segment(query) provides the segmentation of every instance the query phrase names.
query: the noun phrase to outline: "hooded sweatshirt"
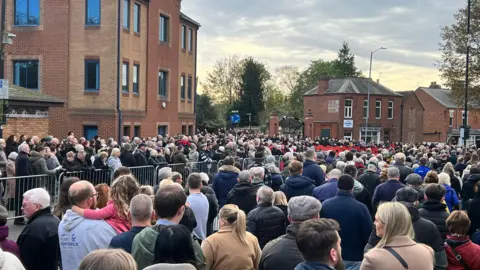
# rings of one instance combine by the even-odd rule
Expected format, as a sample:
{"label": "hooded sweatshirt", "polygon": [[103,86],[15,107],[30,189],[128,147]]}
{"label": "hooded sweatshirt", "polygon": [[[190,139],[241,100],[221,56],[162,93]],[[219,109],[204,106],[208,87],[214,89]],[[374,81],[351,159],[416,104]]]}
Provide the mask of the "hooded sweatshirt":
{"label": "hooded sweatshirt", "polygon": [[294,176],[290,176],[286,181],[280,188],[280,191],[284,192],[288,200],[293,197],[305,195],[312,196],[313,194],[313,190],[315,187],[314,183],[315,184],[313,180],[307,177],[300,175],[296,175]]}
{"label": "hooded sweatshirt", "polygon": [[63,270],[75,270],[79,268],[80,263],[85,256],[91,252],[98,249],[108,248],[111,240],[116,234],[115,230],[106,222],[103,220],[94,220],[86,219],[70,210],[67,211],[59,225],[58,231],[62,261],[62,266]]}
{"label": "hooded sweatshirt", "polygon": [[372,212],[371,195],[369,192],[359,181],[355,180],[354,185],[353,193],[356,200],[364,204],[367,208],[372,215]]}

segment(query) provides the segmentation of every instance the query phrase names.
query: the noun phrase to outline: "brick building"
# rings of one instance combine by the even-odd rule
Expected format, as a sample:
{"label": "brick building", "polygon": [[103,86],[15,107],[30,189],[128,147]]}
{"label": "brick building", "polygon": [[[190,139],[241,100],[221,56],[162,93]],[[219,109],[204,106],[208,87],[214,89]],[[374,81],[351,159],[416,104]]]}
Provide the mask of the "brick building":
{"label": "brick building", "polygon": [[[97,134],[103,137],[120,135],[139,136],[153,136],[160,134],[193,133],[195,129],[194,99],[196,90],[196,66],[197,32],[200,25],[180,12],[181,0],[164,1],[134,0],[105,1],[97,0],[74,1],[56,0],[5,0],[7,5],[6,22],[7,31],[16,35],[13,45],[6,46],[8,54],[5,64],[7,78],[11,83],[64,101],[64,107],[53,107],[48,110],[48,133],[63,138],[69,130],[89,138]],[[181,98],[185,90],[190,94],[188,99]]]}
{"label": "brick building", "polygon": [[[324,137],[341,138],[357,140],[361,138],[363,140],[379,142],[388,141],[393,142],[400,141],[402,120],[401,114],[402,96],[382,85],[366,78],[344,78],[340,79],[321,80],[315,88],[307,92],[304,96],[304,102],[305,120],[304,124],[305,136],[314,137]],[[370,94],[370,109],[367,105],[367,95],[369,82],[371,87]],[[369,109],[369,119],[367,128],[365,122],[367,113]]]}
{"label": "brick building", "polygon": [[[451,90],[447,89],[423,87],[420,87],[414,92],[425,109],[424,118],[424,141],[429,142],[438,142],[445,143],[458,142],[460,125],[463,126],[464,111],[463,107],[457,105],[449,95]],[[471,134],[473,135],[471,140],[475,141],[477,137],[480,138],[480,125],[479,121],[480,115],[480,110],[477,109],[468,111],[467,116],[467,123],[472,129]]]}
{"label": "brick building", "polygon": [[424,112],[425,110],[420,101],[416,95],[414,91],[398,91],[397,93],[402,95],[401,116],[402,117],[400,130],[401,132],[400,142],[423,142],[424,140],[423,126],[424,120]]}

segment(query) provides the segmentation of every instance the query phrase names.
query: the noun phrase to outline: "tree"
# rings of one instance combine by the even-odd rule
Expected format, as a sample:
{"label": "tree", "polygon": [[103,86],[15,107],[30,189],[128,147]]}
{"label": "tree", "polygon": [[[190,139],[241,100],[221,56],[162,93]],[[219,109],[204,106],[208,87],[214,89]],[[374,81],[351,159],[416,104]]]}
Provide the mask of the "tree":
{"label": "tree", "polygon": [[337,69],[337,73],[339,76],[346,77],[359,77],[362,73],[356,68],[355,63],[355,57],[350,51],[350,49],[348,43],[344,41],[342,45],[342,48],[339,50],[337,59],[334,62],[335,69]]}
{"label": "tree", "polygon": [[210,132],[216,131],[220,128],[225,126],[225,118],[221,116],[217,107],[212,101],[211,97],[205,94],[199,95],[197,93],[196,100],[196,116],[197,128],[201,130],[207,129]]}
{"label": "tree", "polygon": [[[467,34],[467,6],[458,10],[454,15],[456,21],[454,24],[442,27],[441,34],[442,41],[439,45],[439,48],[442,53],[441,59],[438,63],[441,76],[445,83],[446,87],[451,88],[451,97],[459,106],[464,104],[465,100],[465,87],[466,59],[467,43],[468,39]],[[470,107],[480,107],[480,1],[472,1],[471,8],[471,41],[470,57],[468,102]]]}
{"label": "tree", "polygon": [[260,114],[265,110],[264,97],[264,93],[266,88],[266,84],[270,79],[270,74],[263,63],[258,62],[251,57],[247,57],[243,63],[243,70],[241,74],[240,87],[240,98],[235,106],[238,110],[242,118],[247,120],[247,122],[242,121],[243,124],[248,124],[248,113],[251,113],[251,125],[258,125],[261,123]]}

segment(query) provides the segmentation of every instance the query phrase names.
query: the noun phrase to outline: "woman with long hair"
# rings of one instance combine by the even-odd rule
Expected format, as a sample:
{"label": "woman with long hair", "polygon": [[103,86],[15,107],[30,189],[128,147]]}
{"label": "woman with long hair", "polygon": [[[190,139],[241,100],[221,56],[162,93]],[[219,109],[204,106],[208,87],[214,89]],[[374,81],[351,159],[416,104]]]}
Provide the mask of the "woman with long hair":
{"label": "woman with long hair", "polygon": [[410,215],[408,209],[403,204],[396,202],[388,202],[380,205],[375,216],[376,235],[381,238],[376,247],[365,254],[360,270],[375,269],[382,270],[386,269],[393,270],[418,269],[434,269],[434,253],[431,248],[423,244],[419,244],[414,241],[414,232]]}
{"label": "woman with long hair", "polygon": [[7,157],[8,157],[11,152],[18,152],[18,144],[16,141],[16,137],[15,135],[11,135],[7,138],[6,142],[5,153]]}
{"label": "woman with long hair", "polygon": [[451,186],[455,191],[459,199],[461,199],[460,194],[461,196],[462,183],[458,178],[455,173],[455,169],[452,163],[451,162],[447,162],[443,168],[442,172],[448,174],[450,177]]}
{"label": "woman with long hair", "polygon": [[275,191],[274,194],[274,200],[273,205],[279,208],[283,211],[286,218],[286,224],[287,226],[291,223],[288,220],[288,202],[285,194],[281,191]]}
{"label": "woman with long hair", "polygon": [[103,183],[104,184],[99,184],[95,186],[95,189],[98,195],[97,197],[97,201],[96,208],[105,208],[109,200],[109,196],[110,188],[107,184]]}
{"label": "woman with long hair", "polygon": [[261,254],[260,246],[256,237],[250,233],[246,231],[246,214],[235,205],[229,204],[220,209],[219,218],[220,230],[216,233],[210,236],[202,242],[202,248],[207,266],[210,270],[220,270],[224,269],[235,270],[246,270],[257,269]]}
{"label": "woman with long hair", "polygon": [[80,181],[80,179],[75,177],[70,177],[72,178],[66,178],[63,182],[60,187],[59,201],[58,202],[55,206],[53,212],[53,214],[59,218],[61,220],[66,211],[71,208],[71,204],[68,198],[68,193],[70,186],[74,183],[78,181]]}

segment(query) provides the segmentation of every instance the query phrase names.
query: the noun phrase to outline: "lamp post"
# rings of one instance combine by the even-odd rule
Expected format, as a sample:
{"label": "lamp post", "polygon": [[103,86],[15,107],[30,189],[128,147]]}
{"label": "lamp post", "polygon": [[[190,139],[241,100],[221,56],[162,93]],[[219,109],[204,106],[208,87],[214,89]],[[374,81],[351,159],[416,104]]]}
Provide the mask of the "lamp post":
{"label": "lamp post", "polygon": [[371,83],[371,78],[372,66],[373,54],[378,51],[381,50],[386,50],[386,48],[385,47],[381,47],[371,52],[370,57],[369,77],[368,83],[367,102],[367,110],[365,124],[365,143],[369,143],[367,141],[367,135],[368,125],[370,106],[370,101]]}
{"label": "lamp post", "polygon": [[471,7],[471,0],[468,0],[467,13],[467,38],[466,63],[465,86],[465,99],[464,104],[463,127],[463,132],[460,132],[461,136],[462,142],[466,147],[467,145],[467,140],[469,136],[469,132],[468,121],[467,122],[468,116],[468,99],[469,77],[469,70],[470,50],[471,46],[472,38],[470,27]]}

